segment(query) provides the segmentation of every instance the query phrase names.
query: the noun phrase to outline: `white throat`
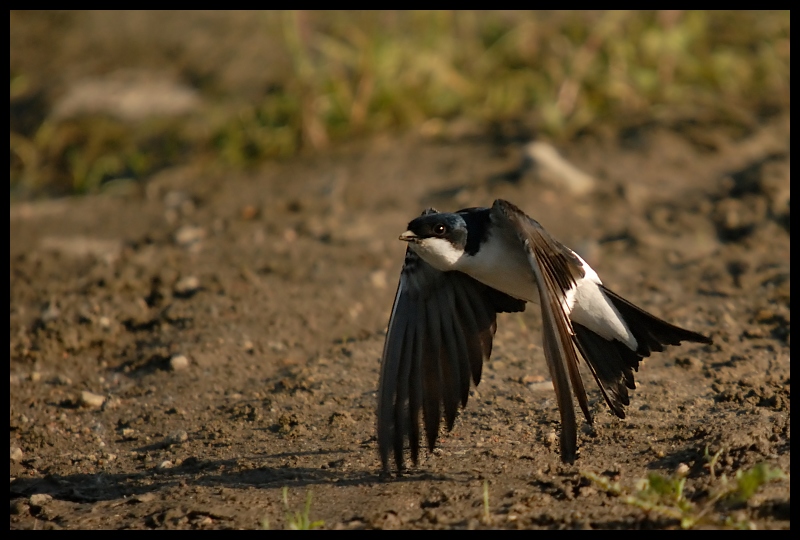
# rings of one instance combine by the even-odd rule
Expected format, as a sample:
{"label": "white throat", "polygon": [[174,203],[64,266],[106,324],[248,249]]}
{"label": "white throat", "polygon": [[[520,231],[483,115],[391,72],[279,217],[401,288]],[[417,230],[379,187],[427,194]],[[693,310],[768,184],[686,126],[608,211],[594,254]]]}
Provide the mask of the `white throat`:
{"label": "white throat", "polygon": [[456,269],[455,267],[464,254],[464,250],[456,247],[446,239],[438,238],[425,238],[418,242],[410,244],[411,248],[426,262],[438,270],[443,271],[450,271]]}

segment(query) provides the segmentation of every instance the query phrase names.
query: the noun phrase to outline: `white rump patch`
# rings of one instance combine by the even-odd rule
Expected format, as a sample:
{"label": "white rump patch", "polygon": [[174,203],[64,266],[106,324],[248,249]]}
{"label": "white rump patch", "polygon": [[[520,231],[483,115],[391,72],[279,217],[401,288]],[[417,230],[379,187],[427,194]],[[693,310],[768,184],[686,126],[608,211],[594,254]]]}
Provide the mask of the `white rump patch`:
{"label": "white rump patch", "polygon": [[578,280],[576,289],[574,293],[574,302],[570,315],[571,319],[608,340],[615,339],[624,343],[632,350],[637,350],[638,344],[621,315],[598,286],[602,284],[597,274],[579,255],[575,254],[581,262],[585,273],[584,277]]}

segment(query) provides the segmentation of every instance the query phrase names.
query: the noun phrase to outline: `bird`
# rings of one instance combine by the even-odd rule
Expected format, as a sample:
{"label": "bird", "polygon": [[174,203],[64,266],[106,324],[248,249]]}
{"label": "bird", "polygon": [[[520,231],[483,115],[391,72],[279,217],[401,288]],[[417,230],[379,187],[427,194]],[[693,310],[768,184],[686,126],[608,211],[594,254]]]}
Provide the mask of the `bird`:
{"label": "bird", "polygon": [[491,207],[472,207],[449,213],[429,208],[411,222],[398,239],[408,243],[385,339],[378,384],[377,443],[384,472],[389,472],[392,454],[397,471],[403,471],[406,440],[415,467],[419,456],[421,411],[428,450],[433,452],[443,419],[448,432],[452,429],[460,407],[467,407],[471,381],[478,386],[484,364],[491,355],[498,313],[524,311],[528,302],[541,305],[544,356],[552,379],[561,420],[560,453],[563,463],[574,463],[577,453],[577,427],[573,393],[589,425],[592,421],[585,387],[578,366],[578,353],[584,359],[613,415],[625,419],[625,408],[630,402],[628,390],[636,388],[633,373],[644,358],[685,341],[712,344],[710,337],[668,323],[609,290],[581,256],[551,236],[538,222],[508,201],[496,199]]}

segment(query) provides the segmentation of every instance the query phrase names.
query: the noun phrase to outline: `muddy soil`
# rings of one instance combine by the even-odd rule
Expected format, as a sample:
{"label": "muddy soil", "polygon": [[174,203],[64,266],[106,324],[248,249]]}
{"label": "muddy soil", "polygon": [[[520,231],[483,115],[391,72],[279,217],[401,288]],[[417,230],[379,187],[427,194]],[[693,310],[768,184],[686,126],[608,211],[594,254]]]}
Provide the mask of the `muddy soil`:
{"label": "muddy soil", "polygon": [[[789,113],[734,132],[724,126],[648,125],[616,137],[587,136],[560,150],[571,162],[598,179],[595,191],[577,198],[534,169],[520,170],[520,148],[486,137],[434,141],[412,134],[357,143],[326,153],[272,165],[248,176],[215,175],[190,167],[165,171],[139,187],[105,195],[10,206],[10,528],[282,528],[290,525],[282,494],[293,512],[302,510],[309,491],[313,496],[309,517],[327,528],[677,528],[678,520],[630,506],[583,476],[593,472],[633,493],[640,477],[686,472],[685,496],[703,510],[726,476],[763,462],[790,471],[790,352]],[[713,337],[714,346],[690,344],[651,356],[640,369],[626,420],[612,417],[588,375],[595,422],[579,433],[579,458],[573,467],[561,464],[558,450],[558,414],[543,355],[538,309],[500,316],[493,357],[451,433],[441,433],[438,449],[400,476],[382,477],[375,440],[375,408],[380,354],[405,247],[396,237],[426,205],[444,210],[490,205],[496,197],[511,200],[585,257],[613,290],[665,319]],[[744,503],[713,503],[707,516],[711,525],[726,517],[762,528],[790,527],[789,480],[771,482]],[[703,454],[721,452],[712,475]]]}

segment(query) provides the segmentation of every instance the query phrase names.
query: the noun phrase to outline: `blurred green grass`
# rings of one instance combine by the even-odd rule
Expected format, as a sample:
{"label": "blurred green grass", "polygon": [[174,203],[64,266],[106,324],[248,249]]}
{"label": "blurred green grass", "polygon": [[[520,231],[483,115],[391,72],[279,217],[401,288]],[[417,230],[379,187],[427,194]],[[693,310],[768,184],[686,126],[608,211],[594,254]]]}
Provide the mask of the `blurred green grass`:
{"label": "blurred green grass", "polygon": [[[192,65],[175,65],[180,80],[191,82],[202,98],[203,108],[190,114],[132,122],[97,114],[58,120],[47,112],[47,94],[45,77],[36,73],[35,56],[14,53],[31,44],[16,39],[15,25],[41,25],[57,39],[59,33],[80,33],[79,17],[67,12],[41,22],[43,15],[11,13],[11,197],[93,192],[110,180],[122,178],[142,179],[166,167],[196,161],[223,169],[249,169],[266,160],[287,158],[303,151],[319,151],[348,139],[418,127],[427,136],[447,136],[449,126],[460,122],[480,131],[495,123],[521,121],[546,138],[564,141],[590,130],[618,131],[631,125],[689,119],[697,123],[747,125],[789,108],[790,12],[767,11],[421,12],[285,12],[256,13],[252,26],[266,38],[246,69],[270,69],[270,84],[254,95],[238,95],[223,82],[226,57],[209,58],[200,75]],[[142,69],[164,67],[105,51],[103,67],[91,66],[82,71],[97,74],[133,63]],[[77,56],[55,65],[61,82],[69,77],[70,64],[85,61]],[[19,104],[43,108],[34,117],[14,114]],[[237,43],[227,43],[234,55]]]}

